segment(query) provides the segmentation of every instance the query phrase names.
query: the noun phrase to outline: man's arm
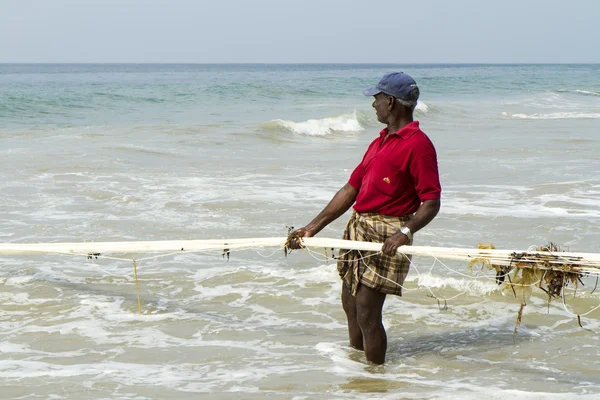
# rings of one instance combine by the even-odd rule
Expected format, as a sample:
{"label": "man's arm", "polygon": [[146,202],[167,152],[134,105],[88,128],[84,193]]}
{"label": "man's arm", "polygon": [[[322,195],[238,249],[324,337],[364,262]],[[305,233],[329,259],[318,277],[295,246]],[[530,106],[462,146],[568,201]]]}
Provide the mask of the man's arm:
{"label": "man's arm", "polygon": [[[413,234],[424,227],[433,220],[439,211],[441,203],[439,198],[432,200],[425,200],[420,206],[413,217],[404,226],[409,228],[412,234]],[[409,241],[408,237],[399,231],[388,237],[382,248],[382,252],[389,255],[395,255],[398,248],[399,247],[408,243]]]}
{"label": "man's arm", "polygon": [[[301,237],[310,237],[315,235],[330,223],[332,222],[345,213],[354,203],[359,191],[347,182],[334,196],[324,209],[308,224],[304,227],[297,230],[297,235]],[[290,241],[291,248],[300,248],[302,245],[295,240]]]}

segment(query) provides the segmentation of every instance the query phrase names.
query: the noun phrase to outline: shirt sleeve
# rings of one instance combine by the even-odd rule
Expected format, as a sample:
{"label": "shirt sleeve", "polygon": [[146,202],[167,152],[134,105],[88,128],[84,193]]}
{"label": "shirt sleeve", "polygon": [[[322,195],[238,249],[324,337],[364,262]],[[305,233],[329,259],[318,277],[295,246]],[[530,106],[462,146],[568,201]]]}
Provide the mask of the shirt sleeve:
{"label": "shirt sleeve", "polygon": [[363,163],[361,160],[361,163],[355,168],[350,177],[348,183],[356,189],[359,190],[362,184],[362,180],[364,176],[364,170]]}
{"label": "shirt sleeve", "polygon": [[428,153],[412,162],[410,167],[410,171],[415,183],[415,188],[420,200],[422,201],[439,199],[441,196],[441,186],[439,178],[437,159],[435,152],[431,153]]}
{"label": "shirt sleeve", "polygon": [[374,145],[379,142],[379,139],[375,139],[369,146],[363,156],[362,160],[354,170],[351,175],[349,179],[348,183],[356,189],[359,190],[362,185],[362,183],[365,173],[365,160]]}

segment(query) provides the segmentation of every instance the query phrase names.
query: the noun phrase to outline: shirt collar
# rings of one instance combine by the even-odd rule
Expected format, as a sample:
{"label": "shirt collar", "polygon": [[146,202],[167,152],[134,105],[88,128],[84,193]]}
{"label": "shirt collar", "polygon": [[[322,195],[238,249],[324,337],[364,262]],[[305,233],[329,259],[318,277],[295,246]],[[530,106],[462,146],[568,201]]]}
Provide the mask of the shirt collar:
{"label": "shirt collar", "polygon": [[[393,135],[397,135],[404,139],[406,139],[413,135],[415,133],[420,130],[419,123],[419,121],[413,121],[403,127],[399,130],[391,134]],[[380,133],[380,138],[383,138],[388,133],[388,129],[384,128]]]}

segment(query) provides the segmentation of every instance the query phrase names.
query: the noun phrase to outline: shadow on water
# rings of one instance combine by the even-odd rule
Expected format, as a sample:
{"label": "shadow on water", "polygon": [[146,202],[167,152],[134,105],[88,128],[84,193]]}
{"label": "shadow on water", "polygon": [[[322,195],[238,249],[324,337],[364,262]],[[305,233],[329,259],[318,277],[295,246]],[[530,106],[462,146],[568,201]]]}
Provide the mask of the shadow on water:
{"label": "shadow on water", "polygon": [[532,337],[515,334],[509,329],[504,330],[492,329],[470,329],[451,332],[441,332],[437,334],[419,334],[409,338],[403,339],[395,339],[391,338],[388,343],[388,361],[400,361],[404,358],[411,357],[417,357],[430,354],[443,357],[446,355],[453,358],[459,352],[479,353],[483,347],[487,351],[501,349],[507,346],[515,346],[525,342],[530,342]]}

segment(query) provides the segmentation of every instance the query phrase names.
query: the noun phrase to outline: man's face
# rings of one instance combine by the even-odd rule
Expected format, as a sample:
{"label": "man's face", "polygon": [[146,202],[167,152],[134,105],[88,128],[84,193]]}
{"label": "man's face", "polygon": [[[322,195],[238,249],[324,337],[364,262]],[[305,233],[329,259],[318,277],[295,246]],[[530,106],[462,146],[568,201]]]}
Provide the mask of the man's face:
{"label": "man's face", "polygon": [[389,115],[391,102],[393,101],[393,98],[383,93],[379,93],[374,96],[374,101],[372,105],[375,110],[378,121],[382,123],[387,124]]}

